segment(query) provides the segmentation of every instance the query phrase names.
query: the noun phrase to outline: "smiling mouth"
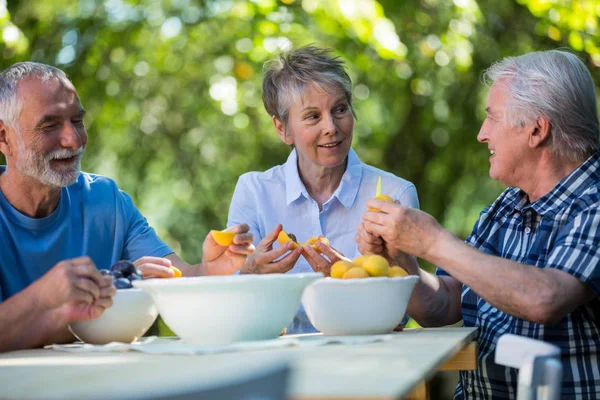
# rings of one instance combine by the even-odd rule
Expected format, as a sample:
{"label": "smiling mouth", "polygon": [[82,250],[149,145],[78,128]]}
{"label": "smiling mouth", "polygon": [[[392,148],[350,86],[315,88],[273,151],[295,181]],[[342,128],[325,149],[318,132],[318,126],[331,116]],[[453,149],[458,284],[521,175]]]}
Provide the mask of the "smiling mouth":
{"label": "smiling mouth", "polygon": [[342,142],[340,140],[339,142],[330,143],[328,144],[320,145],[317,147],[330,148],[334,148],[339,146]]}

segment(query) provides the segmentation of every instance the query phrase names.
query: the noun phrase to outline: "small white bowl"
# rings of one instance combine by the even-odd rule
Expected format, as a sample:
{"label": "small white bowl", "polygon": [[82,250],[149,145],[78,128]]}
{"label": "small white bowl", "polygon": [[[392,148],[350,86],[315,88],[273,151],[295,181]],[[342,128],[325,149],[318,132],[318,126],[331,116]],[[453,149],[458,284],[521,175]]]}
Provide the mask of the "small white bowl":
{"label": "small white bowl", "polygon": [[299,308],[302,294],[307,285],[324,276],[320,273],[300,274],[235,275],[227,276],[214,276],[171,279],[154,279],[134,281],[133,285],[146,291],[152,296],[163,320],[175,334],[188,343],[206,345],[224,345],[240,341],[250,341],[277,338],[283,329],[291,322]]}
{"label": "small white bowl", "polygon": [[150,296],[140,289],[131,288],[117,290],[113,300],[113,305],[109,308],[98,318],[91,320],[75,322],[69,325],[70,331],[81,341],[92,344],[105,344],[113,342],[131,343],[143,335],[150,327],[158,315],[158,310]]}
{"label": "small white bowl", "polygon": [[337,279],[327,278],[314,283],[305,290],[302,300],[307,316],[316,329],[327,335],[341,336],[346,335],[363,335],[388,333],[398,326],[403,318],[411,295],[415,285],[420,278],[416,276],[390,278],[382,277],[355,279]]}

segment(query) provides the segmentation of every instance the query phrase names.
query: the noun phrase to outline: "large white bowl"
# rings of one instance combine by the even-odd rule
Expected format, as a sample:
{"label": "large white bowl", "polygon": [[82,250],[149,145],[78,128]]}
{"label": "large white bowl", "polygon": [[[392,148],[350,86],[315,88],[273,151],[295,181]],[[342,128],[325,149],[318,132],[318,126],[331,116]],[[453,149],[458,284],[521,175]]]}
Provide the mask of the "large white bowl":
{"label": "large white bowl", "polygon": [[152,296],[163,320],[175,334],[188,343],[207,345],[222,345],[240,341],[262,340],[276,338],[285,327],[291,322],[299,308],[302,294],[306,286],[324,276],[320,273],[300,274],[237,275],[227,276],[215,276],[169,279],[155,279],[134,281],[133,285],[146,291]]}
{"label": "large white bowl", "polygon": [[103,344],[115,342],[131,343],[143,335],[150,327],[158,315],[158,311],[151,297],[141,289],[118,289],[113,299],[113,305],[109,308],[97,319],[77,322],[70,324],[69,329],[78,339],[91,344]]}
{"label": "large white bowl", "polygon": [[327,335],[357,335],[380,334],[388,333],[398,326],[404,316],[413,289],[419,278],[414,276],[393,278],[381,277],[348,280],[327,278],[314,283],[305,290],[302,300],[307,316],[316,329]]}

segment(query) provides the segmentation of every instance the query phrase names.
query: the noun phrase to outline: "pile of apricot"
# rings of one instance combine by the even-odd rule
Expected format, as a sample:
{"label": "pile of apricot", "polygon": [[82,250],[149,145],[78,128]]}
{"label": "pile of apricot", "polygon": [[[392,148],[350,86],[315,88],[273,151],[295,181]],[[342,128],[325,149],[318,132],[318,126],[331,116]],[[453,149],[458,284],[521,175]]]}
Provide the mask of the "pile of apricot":
{"label": "pile of apricot", "polygon": [[379,255],[363,255],[354,259],[352,262],[348,261],[338,261],[332,265],[330,275],[332,278],[341,279],[353,279],[375,277],[403,277],[409,275],[407,271],[401,267],[397,266],[390,266],[387,260],[383,257]]}

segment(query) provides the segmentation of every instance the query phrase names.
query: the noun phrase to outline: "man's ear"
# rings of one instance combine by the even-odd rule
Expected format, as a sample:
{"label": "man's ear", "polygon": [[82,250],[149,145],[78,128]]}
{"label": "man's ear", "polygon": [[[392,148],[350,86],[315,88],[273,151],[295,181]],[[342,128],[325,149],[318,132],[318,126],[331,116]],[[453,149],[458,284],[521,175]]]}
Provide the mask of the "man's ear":
{"label": "man's ear", "polygon": [[529,146],[532,148],[536,148],[547,142],[549,140],[552,126],[551,122],[548,118],[544,116],[540,116],[533,122],[531,130],[529,136]]}
{"label": "man's ear", "polygon": [[0,120],[0,152],[1,152],[6,156],[12,155],[11,154],[11,147],[8,138],[8,132],[9,128],[8,127],[4,122],[3,120]]}
{"label": "man's ear", "polygon": [[272,119],[273,123],[278,135],[283,142],[289,145],[293,145],[293,139],[286,133],[285,124],[282,123],[277,117],[273,116]]}

